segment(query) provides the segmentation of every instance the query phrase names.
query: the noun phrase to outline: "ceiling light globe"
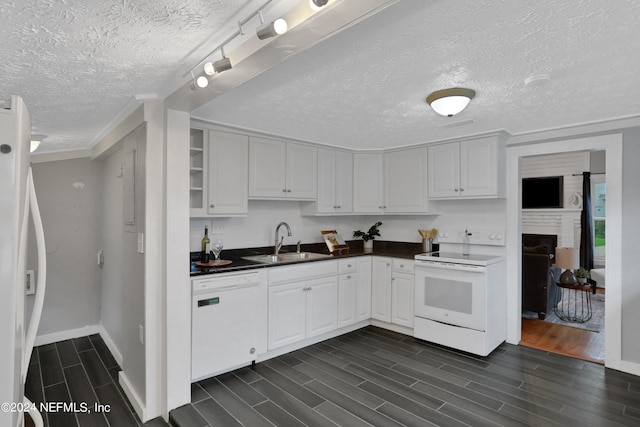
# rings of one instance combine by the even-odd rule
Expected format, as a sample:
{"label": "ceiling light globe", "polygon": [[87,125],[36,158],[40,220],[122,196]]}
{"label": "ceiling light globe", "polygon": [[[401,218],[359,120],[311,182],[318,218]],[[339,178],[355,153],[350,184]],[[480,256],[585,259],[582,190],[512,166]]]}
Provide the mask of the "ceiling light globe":
{"label": "ceiling light globe", "polygon": [[30,152],[34,152],[39,146],[41,142],[40,140],[31,140],[30,145]]}
{"label": "ceiling light globe", "polygon": [[284,34],[288,29],[288,25],[285,19],[281,18],[274,20],[273,25],[274,32],[278,35]]}
{"label": "ceiling light globe", "polygon": [[205,74],[209,75],[213,75],[216,73],[212,62],[208,62],[204,64],[204,70]]}
{"label": "ceiling light globe", "polygon": [[197,87],[201,88],[205,88],[208,86],[209,82],[207,77],[203,76],[199,76],[196,80],[196,83]]}
{"label": "ceiling light globe", "polygon": [[310,7],[314,10],[318,10],[323,7],[328,3],[328,0],[309,0]]}
{"label": "ceiling light globe", "polygon": [[471,89],[461,88],[451,88],[434,92],[429,95],[426,100],[427,102],[435,112],[443,116],[451,117],[463,111],[469,103],[475,96],[475,92]]}

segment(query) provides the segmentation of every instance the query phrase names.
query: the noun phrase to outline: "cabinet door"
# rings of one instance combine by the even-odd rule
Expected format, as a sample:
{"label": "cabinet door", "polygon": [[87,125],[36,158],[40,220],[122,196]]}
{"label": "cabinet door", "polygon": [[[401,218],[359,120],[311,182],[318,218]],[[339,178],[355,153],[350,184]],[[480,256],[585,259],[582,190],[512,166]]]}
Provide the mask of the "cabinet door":
{"label": "cabinet door", "polygon": [[305,338],[306,330],[306,303],[307,291],[304,290],[306,283],[301,282],[275,286],[269,288],[268,295],[268,350],[299,341]]}
{"label": "cabinet door", "polygon": [[286,143],[282,141],[251,137],[249,144],[249,197],[258,198],[282,198],[286,197],[285,173],[286,165]]}
{"label": "cabinet door", "polygon": [[392,275],[391,287],[392,291],[391,300],[391,322],[400,325],[412,328],[414,321],[414,275],[403,273],[394,273]]}
{"label": "cabinet door", "polygon": [[494,138],[483,138],[474,140],[460,142],[461,173],[460,194],[464,197],[493,196],[497,196],[498,190],[498,170],[497,159],[498,141]]}
{"label": "cabinet door", "polygon": [[383,202],[383,158],[382,154],[362,154],[356,153],[354,156],[354,204],[353,209],[355,213],[380,213],[384,211]]}
{"label": "cabinet door", "polygon": [[372,286],[371,309],[371,318],[387,322],[391,322],[391,259],[387,258],[374,257],[372,263]]}
{"label": "cabinet door", "polygon": [[422,148],[391,152],[384,155],[385,165],[384,175],[385,179],[385,212],[394,213],[422,213],[427,212],[427,148]]}
{"label": "cabinet door", "polygon": [[286,197],[300,199],[315,199],[317,194],[317,148],[309,145],[290,143],[286,143]]}
{"label": "cabinet door", "polygon": [[356,316],[355,322],[357,322],[371,318],[372,296],[372,270],[371,257],[367,256],[368,257],[357,257],[357,277]]}
{"label": "cabinet door", "polygon": [[247,188],[248,178],[248,161],[249,145],[247,136],[217,131],[209,131],[208,170],[208,214],[213,215],[236,214],[247,214],[248,192]]}
{"label": "cabinet door", "polygon": [[308,281],[306,285],[306,305],[306,336],[310,337],[337,329],[338,286],[338,280],[336,276],[321,278]]}
{"label": "cabinet door", "polygon": [[340,151],[336,151],[335,156],[335,170],[336,178],[334,182],[335,184],[335,212],[348,213],[353,211],[353,154],[348,152]]}
{"label": "cabinet door", "polygon": [[358,273],[348,273],[339,276],[338,283],[338,328],[350,325],[356,322],[357,299],[359,278],[358,277]]}
{"label": "cabinet door", "polygon": [[460,181],[460,147],[459,143],[451,143],[447,144],[428,146],[428,194],[429,198],[446,198],[459,197]]}
{"label": "cabinet door", "polygon": [[317,213],[332,213],[336,211],[337,202],[336,199],[337,166],[336,159],[336,151],[330,149],[318,148],[318,169],[317,204],[316,209]]}

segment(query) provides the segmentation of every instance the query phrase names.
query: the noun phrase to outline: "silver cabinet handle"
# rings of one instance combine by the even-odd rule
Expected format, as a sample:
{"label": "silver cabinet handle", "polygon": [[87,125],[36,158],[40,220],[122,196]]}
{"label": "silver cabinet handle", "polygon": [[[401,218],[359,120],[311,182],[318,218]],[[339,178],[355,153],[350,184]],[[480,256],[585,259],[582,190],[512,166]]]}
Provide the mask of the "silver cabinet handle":
{"label": "silver cabinet handle", "polygon": [[458,192],[460,190],[456,188],[456,189],[453,190],[456,192]]}
{"label": "silver cabinet handle", "polygon": [[351,268],[352,266],[352,264],[348,264],[348,268]]}
{"label": "silver cabinet handle", "polygon": [[288,194],[289,193],[293,191],[291,189],[287,189]]}
{"label": "silver cabinet handle", "polygon": [[460,191],[463,192],[464,190],[464,188],[460,188]]}
{"label": "silver cabinet handle", "polygon": [[210,208],[215,208],[215,204],[210,204]]}
{"label": "silver cabinet handle", "polygon": [[347,275],[346,279],[347,277],[347,279],[351,279],[351,275]]}

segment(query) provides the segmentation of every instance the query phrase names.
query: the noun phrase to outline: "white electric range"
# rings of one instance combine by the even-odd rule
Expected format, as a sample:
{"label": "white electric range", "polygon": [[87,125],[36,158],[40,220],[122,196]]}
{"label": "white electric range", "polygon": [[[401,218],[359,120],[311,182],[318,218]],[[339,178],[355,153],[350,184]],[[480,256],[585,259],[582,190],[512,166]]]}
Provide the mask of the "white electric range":
{"label": "white electric range", "polygon": [[415,337],[472,353],[486,356],[506,339],[506,268],[503,256],[477,254],[467,255],[451,252],[435,252],[415,255],[415,308],[414,333]]}

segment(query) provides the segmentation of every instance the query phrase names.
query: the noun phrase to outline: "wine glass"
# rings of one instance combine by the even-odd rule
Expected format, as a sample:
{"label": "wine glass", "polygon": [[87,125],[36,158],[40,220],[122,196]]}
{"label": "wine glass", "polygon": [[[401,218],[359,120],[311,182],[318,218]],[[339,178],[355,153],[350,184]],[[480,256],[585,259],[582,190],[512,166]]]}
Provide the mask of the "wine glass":
{"label": "wine glass", "polygon": [[220,262],[219,257],[221,252],[223,248],[223,244],[222,240],[218,239],[214,240],[212,245],[212,249],[211,249],[214,255],[215,259],[214,263],[218,263]]}

